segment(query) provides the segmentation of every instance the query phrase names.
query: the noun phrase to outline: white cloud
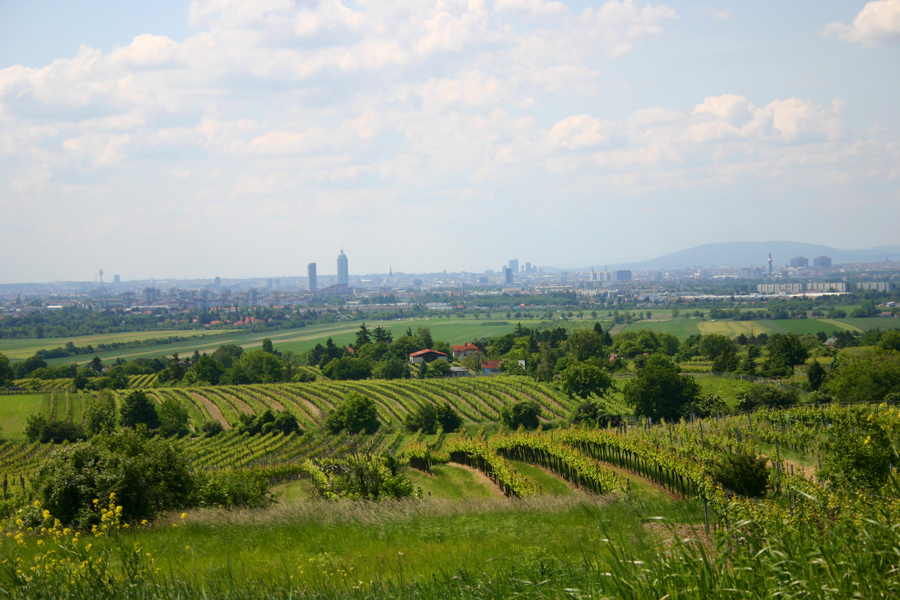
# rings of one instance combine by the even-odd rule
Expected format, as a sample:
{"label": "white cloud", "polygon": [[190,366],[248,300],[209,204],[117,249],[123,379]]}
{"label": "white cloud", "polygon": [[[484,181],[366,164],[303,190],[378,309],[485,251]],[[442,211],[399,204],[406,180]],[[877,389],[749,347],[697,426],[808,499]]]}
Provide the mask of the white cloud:
{"label": "white cloud", "polygon": [[880,45],[889,42],[895,42],[900,41],[900,0],[880,0],[867,3],[849,26],[840,22],[834,22],[827,24],[822,32],[823,35],[836,34],[840,40],[853,43],[858,43],[865,47]]}

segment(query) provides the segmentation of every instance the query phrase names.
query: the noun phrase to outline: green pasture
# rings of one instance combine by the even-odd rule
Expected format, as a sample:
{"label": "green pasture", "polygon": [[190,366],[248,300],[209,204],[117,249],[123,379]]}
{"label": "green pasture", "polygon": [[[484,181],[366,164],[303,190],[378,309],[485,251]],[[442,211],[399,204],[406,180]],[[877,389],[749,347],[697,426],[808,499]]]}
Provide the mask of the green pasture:
{"label": "green pasture", "polygon": [[[331,337],[336,345],[352,344],[362,322],[351,321],[331,324],[310,326],[305,328],[256,333],[238,333],[207,340],[188,341],[143,348],[134,348],[100,353],[96,353],[105,363],[120,358],[124,360],[133,360],[137,358],[149,358],[177,353],[182,355],[191,354],[196,350],[202,353],[211,353],[224,344],[237,344],[249,350],[261,347],[263,339],[270,338],[278,351],[304,352]],[[425,318],[393,321],[365,321],[370,330],[379,325],[390,330],[395,338],[403,335],[408,327],[415,332],[418,327],[430,327],[433,339],[458,344],[477,338],[501,335],[513,330],[516,325],[515,321],[489,320],[490,324],[474,319],[447,319]],[[83,355],[76,358],[72,357],[47,360],[48,364],[55,365],[75,361],[81,364],[89,362],[95,355]],[[532,320],[522,323],[527,326],[533,326],[541,322]],[[43,344],[43,348],[59,346],[55,342],[51,345]],[[155,332],[159,338],[166,332]]]}
{"label": "green pasture", "polygon": [[742,392],[751,390],[755,384],[750,381],[746,381],[738,379],[730,379],[708,375],[695,376],[695,380],[700,386],[702,396],[713,395],[717,395],[723,398],[732,411],[736,405],[737,399],[737,395]]}
{"label": "green pasture", "polygon": [[[0,435],[6,439],[17,440],[26,438],[24,434],[27,418],[35,414],[49,415],[50,405],[50,393],[38,393],[36,394],[18,394],[0,395]],[[64,392],[62,395],[58,394],[58,400],[62,407],[62,414],[65,415],[65,397]]]}
{"label": "green pasture", "polygon": [[424,496],[436,499],[495,498],[503,497],[498,489],[482,474],[458,465],[434,465],[432,469],[433,476],[413,469],[407,469],[405,473],[410,479],[415,489],[421,489]]}
{"label": "green pasture", "polygon": [[[12,360],[21,360],[34,355],[38,350],[62,347],[71,342],[78,347],[92,345],[171,337],[197,337],[205,334],[218,333],[219,329],[213,332],[203,330],[167,330],[163,331],[143,331],[54,338],[30,339],[6,339],[0,340],[0,352]],[[86,362],[82,357],[77,358],[81,362]],[[86,359],[90,361],[91,356]],[[61,359],[64,363],[66,359]]]}
{"label": "green pasture", "polygon": [[758,335],[764,333],[770,335],[775,333],[814,334],[822,331],[829,335],[838,330],[861,331],[872,329],[891,329],[900,328],[900,320],[884,318],[809,319],[754,320],[746,321],[699,319],[679,319],[634,322],[624,327],[621,331],[636,331],[649,330],[658,333],[669,333],[683,340],[692,335],[722,334],[731,337],[736,337],[742,333],[748,337],[752,334]]}

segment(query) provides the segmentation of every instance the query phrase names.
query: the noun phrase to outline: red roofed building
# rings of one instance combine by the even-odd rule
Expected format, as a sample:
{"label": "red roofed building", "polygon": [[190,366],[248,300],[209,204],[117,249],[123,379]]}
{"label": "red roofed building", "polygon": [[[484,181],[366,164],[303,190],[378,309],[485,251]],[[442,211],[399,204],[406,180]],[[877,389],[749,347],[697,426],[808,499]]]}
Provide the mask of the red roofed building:
{"label": "red roofed building", "polygon": [[500,360],[482,360],[481,365],[482,373],[486,374],[499,373],[500,371]]}
{"label": "red roofed building", "polygon": [[448,359],[447,354],[429,349],[425,349],[420,351],[409,354],[409,362],[412,364],[418,364],[424,362],[429,363],[435,360],[440,359],[447,361]]}
{"label": "red roofed building", "polygon": [[468,343],[461,345],[452,345],[452,351],[454,358],[460,359],[460,360],[476,354],[480,352],[479,348],[472,343]]}

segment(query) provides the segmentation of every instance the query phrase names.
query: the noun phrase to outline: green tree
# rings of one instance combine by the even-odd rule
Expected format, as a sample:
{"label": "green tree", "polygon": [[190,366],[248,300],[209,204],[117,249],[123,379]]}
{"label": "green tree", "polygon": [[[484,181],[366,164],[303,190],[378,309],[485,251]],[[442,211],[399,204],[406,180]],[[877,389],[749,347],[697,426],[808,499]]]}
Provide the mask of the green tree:
{"label": "green tree", "polygon": [[826,378],[826,371],[818,361],[814,359],[808,366],[806,373],[808,382],[811,390],[816,391],[820,389]]}
{"label": "green tree", "polygon": [[464,421],[448,402],[445,401],[441,404],[424,404],[414,411],[408,414],[405,423],[406,429],[413,432],[421,430],[425,433],[430,435],[435,434],[439,426],[445,432],[457,431]]}
{"label": "green tree", "polygon": [[349,392],[345,398],[326,418],[324,425],[332,434],[344,431],[351,433],[365,432],[370,434],[376,432],[380,425],[378,418],[377,409],[374,401],[356,392]]}
{"label": "green tree", "polygon": [[262,350],[267,353],[277,355],[276,350],[275,352],[274,346],[270,338],[264,338],[262,342]]}
{"label": "green tree", "polygon": [[793,334],[783,334],[777,333],[770,336],[766,345],[769,355],[768,361],[772,366],[792,369],[796,366],[805,363],[808,358],[809,354],[799,338]]}
{"label": "green tree", "polygon": [[416,337],[417,337],[422,348],[426,348],[431,349],[434,342],[431,333],[430,328],[426,327],[418,327],[416,333]]}
{"label": "green tree", "polygon": [[94,400],[88,404],[84,412],[82,420],[82,424],[85,434],[90,437],[106,433],[110,433],[115,430],[116,418],[116,407],[114,398],[111,392],[105,390],[93,395]]}
{"label": "green tree", "polygon": [[362,323],[359,330],[356,334],[355,348],[358,350],[367,344],[371,343],[372,337],[367,328],[365,323]]}
{"label": "green tree", "polygon": [[156,408],[149,398],[146,393],[140,390],[135,390],[128,394],[122,403],[120,414],[120,422],[123,427],[133,429],[142,424],[149,430],[154,430],[159,428],[159,417]]}
{"label": "green tree", "polygon": [[123,507],[123,518],[132,521],[152,516],[161,511],[181,508],[189,503],[193,487],[187,462],[171,443],[158,439],[153,439],[136,432],[125,431],[117,434],[98,435],[83,443],[70,447],[67,452],[55,452],[39,469],[32,486],[43,507],[63,523],[87,527],[100,520],[93,503],[96,498],[104,502],[115,492],[115,503]]}
{"label": "green tree", "polygon": [[290,372],[282,361],[276,356],[261,349],[243,353],[238,363],[248,379],[248,383],[276,383],[290,380]]}
{"label": "green tree", "polygon": [[377,363],[372,371],[373,378],[390,380],[395,379],[401,379],[408,376],[407,366],[405,362],[396,358],[388,358]]}
{"label": "green tree", "polygon": [[346,357],[344,358],[334,359],[322,367],[322,372],[327,378],[335,380],[357,380],[368,379],[371,375],[371,368],[368,362],[358,358]]}
{"label": "green tree", "polygon": [[602,335],[593,330],[588,329],[574,332],[569,339],[569,345],[571,354],[579,361],[584,361],[590,358],[602,356],[604,352]]}
{"label": "green tree", "polygon": [[163,436],[168,437],[187,435],[189,432],[189,416],[186,408],[179,402],[167,396],[162,402],[157,410],[159,423],[159,430]]}
{"label": "green tree", "polygon": [[900,392],[900,352],[884,352],[873,349],[866,349],[860,354],[852,354],[843,353],[838,357],[835,372],[823,388],[841,402],[882,402],[888,394]]}
{"label": "green tree", "polygon": [[511,429],[517,429],[520,425],[526,429],[534,429],[538,427],[541,414],[541,407],[536,401],[529,399],[515,402],[511,405],[503,407],[500,412],[501,422],[507,427]]}
{"label": "green tree", "polygon": [[713,360],[711,368],[713,372],[718,372],[729,373],[737,371],[739,367],[739,360],[734,345],[729,343],[717,357]]}
{"label": "green tree", "polygon": [[832,423],[828,437],[824,441],[821,463],[822,467],[818,474],[820,478],[828,480],[834,488],[854,492],[877,493],[887,481],[891,462],[896,460],[891,441],[882,425],[877,421],[841,419]]}
{"label": "green tree", "polygon": [[390,344],[393,342],[391,331],[380,326],[376,326],[372,331],[373,340],[377,343],[381,343]]}
{"label": "green tree", "polygon": [[226,369],[224,365],[220,362],[211,357],[204,354],[200,357],[188,371],[185,377],[190,379],[194,385],[200,386],[207,385],[218,385]]}
{"label": "green tree", "polygon": [[636,377],[626,383],[623,389],[625,401],[634,408],[638,415],[650,417],[657,421],[662,418],[669,420],[675,420],[682,416],[684,407],[697,400],[700,394],[700,388],[693,377],[679,374],[678,366],[663,355],[655,354],[648,358],[643,368],[638,371]]}
{"label": "green tree", "polygon": [[580,362],[568,362],[566,368],[560,373],[560,387],[563,392],[573,398],[588,399],[592,394],[602,397],[613,384],[611,377],[601,368],[592,364]]}
{"label": "green tree", "polygon": [[879,346],[882,350],[889,351],[893,350],[894,351],[900,352],[900,330],[893,330],[885,332],[880,341]]}
{"label": "green tree", "polygon": [[733,351],[733,343],[728,337],[718,334],[710,334],[702,336],[699,347],[701,353],[706,359],[711,361],[715,359],[730,347]]}
{"label": "green tree", "polygon": [[0,353],[0,387],[7,387],[11,385],[13,380],[13,371],[10,366],[9,359],[4,354]]}
{"label": "green tree", "polygon": [[226,370],[232,367],[240,358],[243,353],[243,349],[241,346],[234,344],[226,344],[221,346],[213,353],[212,358],[221,364],[224,370]]}
{"label": "green tree", "polygon": [[441,359],[438,359],[431,362],[428,366],[426,374],[426,378],[440,378],[448,374],[451,367],[449,362]]}

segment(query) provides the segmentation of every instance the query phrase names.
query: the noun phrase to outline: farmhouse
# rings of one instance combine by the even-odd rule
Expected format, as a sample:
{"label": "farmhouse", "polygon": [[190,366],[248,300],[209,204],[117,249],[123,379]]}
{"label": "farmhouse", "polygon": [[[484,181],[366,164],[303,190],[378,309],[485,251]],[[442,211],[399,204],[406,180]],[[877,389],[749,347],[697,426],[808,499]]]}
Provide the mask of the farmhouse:
{"label": "farmhouse", "polygon": [[429,349],[425,349],[420,351],[409,354],[409,360],[410,364],[419,364],[423,362],[428,363],[438,359],[444,360],[449,362],[446,354],[441,352],[436,351]]}
{"label": "farmhouse", "polygon": [[453,345],[452,348],[453,357],[461,360],[475,354],[479,353],[479,348],[472,343],[467,343],[462,345]]}
{"label": "farmhouse", "polygon": [[485,360],[481,362],[482,374],[492,374],[500,372],[500,360]]}

